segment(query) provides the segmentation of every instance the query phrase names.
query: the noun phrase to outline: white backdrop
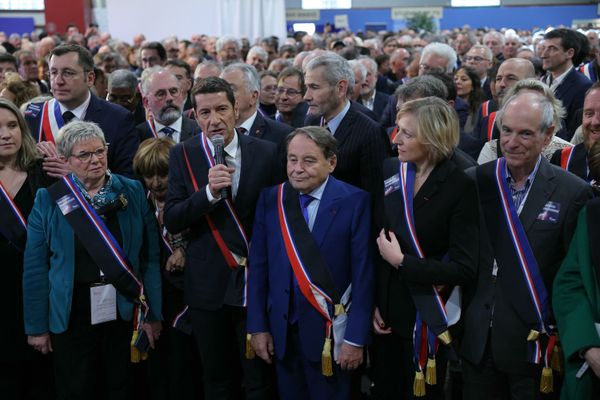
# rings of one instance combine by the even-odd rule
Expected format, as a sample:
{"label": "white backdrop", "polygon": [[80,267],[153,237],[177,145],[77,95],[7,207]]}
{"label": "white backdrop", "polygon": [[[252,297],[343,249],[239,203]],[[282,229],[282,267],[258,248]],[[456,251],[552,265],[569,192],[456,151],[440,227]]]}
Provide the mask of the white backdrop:
{"label": "white backdrop", "polygon": [[160,0],[106,0],[106,13],[109,31],[113,37],[131,43],[134,35],[143,32],[148,40],[161,40],[166,37],[174,35],[180,38],[189,38],[194,34],[206,34],[215,36],[232,35],[238,37],[247,37],[253,42],[255,38],[273,35],[282,38],[286,38],[285,7],[285,0],[172,0],[168,1]]}

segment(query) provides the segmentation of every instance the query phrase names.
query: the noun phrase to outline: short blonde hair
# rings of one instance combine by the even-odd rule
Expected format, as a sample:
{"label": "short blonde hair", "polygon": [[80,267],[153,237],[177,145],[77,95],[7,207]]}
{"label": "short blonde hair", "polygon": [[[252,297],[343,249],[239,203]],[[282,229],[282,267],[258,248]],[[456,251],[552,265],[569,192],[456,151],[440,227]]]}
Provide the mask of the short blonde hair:
{"label": "short blonde hair", "polygon": [[167,137],[163,137],[159,138],[150,138],[143,141],[140,145],[133,159],[133,170],[136,175],[140,177],[146,177],[156,175],[168,175],[169,157],[170,149],[176,144],[173,140]]}
{"label": "short blonde hair", "polygon": [[457,115],[454,109],[449,106],[444,100],[436,97],[427,97],[419,99],[408,101],[403,104],[397,115],[397,120],[408,114],[414,116],[417,122],[417,140],[428,149],[428,158],[434,165],[450,157],[459,142],[460,136],[459,123]]}

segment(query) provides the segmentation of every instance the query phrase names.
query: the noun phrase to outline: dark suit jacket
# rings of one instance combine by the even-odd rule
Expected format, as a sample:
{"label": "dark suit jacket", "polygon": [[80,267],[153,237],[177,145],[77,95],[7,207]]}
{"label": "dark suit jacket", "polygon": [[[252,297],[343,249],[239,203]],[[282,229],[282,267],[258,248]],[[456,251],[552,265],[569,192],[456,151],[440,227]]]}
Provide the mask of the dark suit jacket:
{"label": "dark suit jacket", "polygon": [[[182,143],[193,136],[200,134],[201,130],[196,121],[195,121],[184,116],[182,119],[182,124],[181,129],[180,140]],[[140,124],[136,126],[136,131],[138,135],[140,143],[145,140],[154,136],[147,122],[145,121]]]}
{"label": "dark suit jacket", "polygon": [[[195,174],[200,191],[195,192],[187,168],[183,152],[184,145],[188,157],[203,157],[201,145],[199,134],[172,148],[169,164],[169,187],[165,208],[164,221],[169,232],[177,233],[189,228],[189,242],[186,252],[185,283],[184,288],[186,305],[209,310],[217,310],[223,305],[226,292],[233,275],[240,276],[228,267],[221,253],[206,221],[205,214],[224,212],[224,202],[220,201],[213,205],[209,201],[206,194],[206,186],[208,182],[208,165],[203,159],[201,165],[205,168]],[[280,181],[276,146],[272,143],[243,135],[238,135],[241,157],[241,171],[239,185],[234,204],[235,209],[248,238],[252,230],[253,222],[257,199],[262,188],[275,184]],[[222,236],[226,237],[228,232],[221,232]]]}
{"label": "dark suit jacket", "polygon": [[[375,91],[375,97],[372,111],[377,117],[376,121],[381,122],[382,117],[384,110],[388,103],[390,95],[384,93],[379,91]],[[357,102],[363,105],[363,101],[360,97]]]}
{"label": "dark suit jacket", "polygon": [[[386,195],[385,200],[386,226],[395,233],[405,257],[402,266],[397,269],[382,260],[378,267],[377,284],[377,305],[387,326],[391,326],[396,333],[407,339],[412,338],[415,319],[415,307],[407,284],[440,285],[474,285],[477,268],[477,258],[479,243],[479,217],[477,209],[478,200],[476,186],[451,160],[444,160],[436,166],[413,200],[413,212],[416,231],[425,259],[418,258],[412,246],[404,218],[403,208],[399,189]],[[399,173],[399,160],[391,158],[384,161],[384,177],[388,178]],[[441,261],[447,253],[450,261]]]}
{"label": "dark suit jacket", "polygon": [[[383,195],[382,163],[387,154],[384,146],[389,146],[389,138],[384,145],[382,138],[387,135],[378,124],[360,112],[353,102],[334,135],[338,142],[337,165],[333,173],[336,178],[345,182],[361,188],[371,193],[374,208],[380,207]],[[310,117],[306,125],[319,125],[321,117]]]}
{"label": "dark suit jacket", "polygon": [[[357,345],[367,345],[369,341],[374,292],[374,267],[372,259],[370,232],[370,219],[371,209],[368,193],[330,177],[323,193],[313,227],[312,235],[324,259],[338,293],[343,294],[350,283],[352,284],[352,306],[348,314],[348,322],[344,339]],[[251,270],[248,287],[248,332],[270,332],[274,339],[276,356],[282,360],[285,354],[292,285],[292,270],[285,248],[279,224],[277,186],[263,190],[258,202],[250,258]],[[302,294],[296,296],[299,336],[303,354],[312,361],[320,361],[324,340],[325,320],[308,302]]]}
{"label": "dark suit jacket", "polygon": [[493,99],[490,86],[490,78],[488,77],[485,81],[482,86],[484,97],[483,99],[484,101]]}
{"label": "dark suit jacket", "polygon": [[[132,176],[132,161],[139,144],[138,136],[136,134],[133,116],[129,111],[122,107],[99,98],[91,93],[91,98],[85,115],[83,120],[97,123],[104,133],[106,141],[109,145],[108,150],[108,167],[112,172],[128,176]],[[41,119],[42,111],[38,113],[26,113],[25,117],[33,136],[37,140]],[[43,108],[43,103],[38,103],[39,109]]]}
{"label": "dark suit jacket", "polygon": [[293,131],[294,128],[286,124],[278,122],[262,116],[259,111],[248,134],[253,137],[269,141],[274,143],[281,149],[288,134]]}
{"label": "dark suit jacket", "polygon": [[[588,181],[588,160],[587,162],[588,151],[583,143],[580,143],[572,148],[571,159],[567,170],[572,173],[584,180]],[[550,160],[550,162],[554,165],[561,167],[561,156],[563,148],[555,151]]]}
{"label": "dark suit jacket", "polygon": [[382,113],[380,120],[381,124],[384,128],[394,127],[396,124],[396,119],[397,113],[396,109],[397,101],[395,96],[390,95]]}
{"label": "dark suit jacket", "polygon": [[578,127],[573,127],[572,120],[576,118],[577,111],[583,108],[585,93],[593,83],[575,68],[573,68],[561,83],[555,90],[555,96],[562,102],[563,106],[567,112],[566,118],[563,121],[563,126],[568,130],[556,133],[558,136],[566,140],[570,140],[574,134],[574,130]]}
{"label": "dark suit jacket", "polygon": [[307,117],[308,103],[301,101],[292,112],[291,122],[290,120],[288,124],[295,128],[301,127],[305,126],[305,121]]}
{"label": "dark suit jacket", "polygon": [[[461,352],[470,363],[479,364],[483,357],[490,330],[490,322],[493,317],[493,326],[491,330],[491,350],[496,367],[504,371],[527,373],[529,366],[527,359],[527,337],[530,330],[535,327],[525,322],[515,310],[529,305],[516,304],[516,291],[520,288],[524,289],[519,282],[510,282],[504,278],[502,268],[518,268],[517,265],[504,266],[500,265],[495,283],[492,274],[494,260],[499,252],[513,251],[509,248],[494,249],[490,237],[498,237],[498,226],[489,226],[482,216],[481,242],[478,281],[474,296],[465,314],[465,329]],[[522,224],[539,267],[551,301],[552,281],[566,253],[575,228],[578,211],[591,196],[591,189],[584,181],[551,164],[542,156],[538,171],[519,218]],[[503,213],[499,206],[499,196],[495,181],[495,169],[495,160],[468,171],[477,182],[482,213]],[[556,203],[560,209],[557,222],[536,219],[549,201]],[[485,190],[481,188],[493,185],[494,189]]]}

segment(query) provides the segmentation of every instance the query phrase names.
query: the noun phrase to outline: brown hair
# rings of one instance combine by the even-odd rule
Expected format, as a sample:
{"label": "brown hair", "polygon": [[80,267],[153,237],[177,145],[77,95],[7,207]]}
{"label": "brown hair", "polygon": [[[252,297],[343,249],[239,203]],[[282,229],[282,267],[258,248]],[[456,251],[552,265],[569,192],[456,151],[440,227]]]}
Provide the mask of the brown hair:
{"label": "brown hair", "polygon": [[16,164],[19,169],[23,171],[27,170],[41,157],[36,148],[36,144],[25,121],[23,116],[17,107],[10,101],[0,98],[0,108],[3,109],[9,110],[17,119],[21,134],[21,147],[18,152],[16,158]]}
{"label": "brown hair", "polygon": [[159,175],[163,176],[168,174],[169,158],[170,149],[176,144],[172,139],[166,137],[160,138],[150,138],[143,141],[140,145],[133,159],[133,172],[140,177],[146,177],[155,175]]}

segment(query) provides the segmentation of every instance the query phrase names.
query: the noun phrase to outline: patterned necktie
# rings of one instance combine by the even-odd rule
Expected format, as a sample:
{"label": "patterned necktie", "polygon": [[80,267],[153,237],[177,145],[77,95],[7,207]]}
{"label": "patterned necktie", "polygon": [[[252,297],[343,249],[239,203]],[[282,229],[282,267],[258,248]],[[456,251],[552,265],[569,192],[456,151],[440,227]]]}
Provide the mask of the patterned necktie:
{"label": "patterned necktie", "polygon": [[164,133],[167,137],[171,138],[175,131],[176,130],[170,127],[166,126],[161,129],[160,132]]}
{"label": "patterned necktie", "polygon": [[248,130],[246,128],[242,127],[238,127],[237,130],[243,135],[248,135]]}
{"label": "patterned necktie", "polygon": [[76,118],[74,114],[70,111],[65,111],[62,115],[63,120],[65,125],[72,121],[72,120]]}
{"label": "patterned necktie", "polygon": [[307,208],[312,201],[316,199],[310,195],[306,194],[301,194],[300,197],[300,201],[302,212],[302,213],[307,224],[309,224],[309,221],[308,212]]}

